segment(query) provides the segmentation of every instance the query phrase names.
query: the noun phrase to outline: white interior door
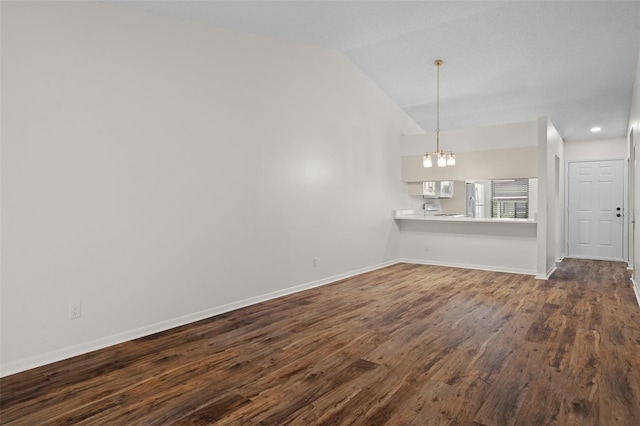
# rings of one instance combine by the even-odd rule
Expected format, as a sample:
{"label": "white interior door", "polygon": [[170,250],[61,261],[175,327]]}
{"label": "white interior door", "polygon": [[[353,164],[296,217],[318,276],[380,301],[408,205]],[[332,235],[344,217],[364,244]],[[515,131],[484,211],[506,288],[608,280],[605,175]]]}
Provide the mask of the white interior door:
{"label": "white interior door", "polygon": [[573,257],[608,260],[623,260],[623,230],[624,212],[623,208],[624,196],[623,182],[624,176],[624,160],[605,160],[588,162],[569,162],[568,217],[568,256]]}

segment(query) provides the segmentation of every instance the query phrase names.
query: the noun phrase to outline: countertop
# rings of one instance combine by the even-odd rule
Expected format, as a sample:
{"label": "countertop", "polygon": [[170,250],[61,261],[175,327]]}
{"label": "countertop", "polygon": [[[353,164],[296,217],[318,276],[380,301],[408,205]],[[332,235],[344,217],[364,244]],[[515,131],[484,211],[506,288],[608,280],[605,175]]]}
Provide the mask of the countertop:
{"label": "countertop", "polygon": [[535,224],[538,222],[534,219],[522,219],[500,218],[478,218],[461,215],[425,215],[422,210],[396,210],[394,213],[394,219],[399,220],[427,221],[436,222],[454,222],[477,223],[494,223],[517,224]]}

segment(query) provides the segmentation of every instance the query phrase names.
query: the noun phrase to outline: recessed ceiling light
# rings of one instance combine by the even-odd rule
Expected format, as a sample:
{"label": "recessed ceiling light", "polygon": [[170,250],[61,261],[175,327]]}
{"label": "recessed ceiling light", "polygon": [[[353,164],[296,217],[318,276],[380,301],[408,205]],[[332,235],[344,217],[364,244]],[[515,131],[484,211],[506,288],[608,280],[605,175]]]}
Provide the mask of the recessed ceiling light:
{"label": "recessed ceiling light", "polygon": [[593,127],[589,130],[593,133],[596,133],[601,132],[602,128],[600,127]]}

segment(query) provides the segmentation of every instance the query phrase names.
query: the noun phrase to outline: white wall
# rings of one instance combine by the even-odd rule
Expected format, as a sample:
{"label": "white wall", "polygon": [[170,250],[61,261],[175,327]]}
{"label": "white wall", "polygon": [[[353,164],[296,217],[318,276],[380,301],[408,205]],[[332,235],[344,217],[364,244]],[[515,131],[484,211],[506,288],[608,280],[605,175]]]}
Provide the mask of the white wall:
{"label": "white wall", "polygon": [[509,149],[501,149],[472,152],[462,152],[456,151],[456,167],[435,167],[425,168],[423,164],[424,155],[402,156],[402,181],[407,182],[421,182],[437,180],[475,180],[525,178],[537,177],[538,173],[537,160],[537,146],[532,146]]}
{"label": "white wall", "polygon": [[564,142],[564,156],[566,162],[577,161],[593,161],[609,159],[627,159],[627,142],[626,138],[619,138],[615,139],[606,139]]}
{"label": "white wall", "polygon": [[539,205],[538,209],[537,248],[537,278],[544,279],[548,278],[555,269],[555,262],[564,256],[565,249],[564,210],[564,142],[552,123],[545,117],[540,117],[538,121],[538,136],[539,140],[538,153],[539,180],[538,184],[538,197]]}
{"label": "white wall", "polygon": [[[4,375],[187,322],[282,293],[295,286],[314,285],[396,260],[399,250],[399,233],[391,218],[391,211],[406,202],[405,187],[400,181],[398,136],[422,130],[341,54],[160,17],[104,4],[64,2],[2,4],[2,371]],[[68,320],[68,304],[82,301],[82,319]],[[312,267],[312,257],[319,257],[319,267]]]}
{"label": "white wall", "polygon": [[551,204],[549,205],[551,213],[550,216],[553,217],[553,223],[548,223],[547,230],[548,239],[547,260],[547,268],[548,270],[555,266],[555,262],[564,257],[566,245],[565,238],[565,168],[564,141],[553,124],[549,121],[547,130],[548,134],[547,141],[549,146],[547,163],[549,178],[548,198]]}
{"label": "white wall", "polygon": [[400,257],[402,261],[413,263],[450,266],[474,269],[527,274],[536,274],[536,223],[494,223],[444,222],[397,220],[401,233]]}
{"label": "white wall", "polygon": [[[441,149],[446,151],[463,152],[471,152],[519,148],[537,145],[537,119],[532,121],[512,123],[497,125],[453,130],[440,132]],[[436,151],[436,132],[417,133],[401,137],[401,155],[421,155],[428,151]]]}

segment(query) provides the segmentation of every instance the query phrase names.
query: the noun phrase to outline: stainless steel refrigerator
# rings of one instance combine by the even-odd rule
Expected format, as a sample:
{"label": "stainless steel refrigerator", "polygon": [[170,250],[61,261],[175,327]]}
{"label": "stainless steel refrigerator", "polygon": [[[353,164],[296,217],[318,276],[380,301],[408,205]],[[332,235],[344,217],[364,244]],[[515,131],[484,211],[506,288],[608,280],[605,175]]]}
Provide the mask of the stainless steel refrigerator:
{"label": "stainless steel refrigerator", "polygon": [[471,183],[467,182],[466,185],[466,212],[467,216],[472,217],[485,217],[485,207],[484,203],[485,191],[485,185],[478,183]]}

